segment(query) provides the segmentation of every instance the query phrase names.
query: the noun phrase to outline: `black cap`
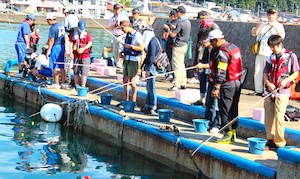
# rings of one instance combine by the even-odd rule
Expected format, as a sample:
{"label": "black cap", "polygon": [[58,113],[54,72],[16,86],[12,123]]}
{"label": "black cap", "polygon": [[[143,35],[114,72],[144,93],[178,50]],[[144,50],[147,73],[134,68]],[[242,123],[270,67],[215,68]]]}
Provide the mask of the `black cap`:
{"label": "black cap", "polygon": [[278,13],[278,12],[275,8],[271,8],[266,12],[269,14],[271,14]]}
{"label": "black cap", "polygon": [[200,11],[198,14],[197,18],[199,19],[203,19],[211,15],[210,14],[210,13],[206,11],[202,10],[204,11]]}
{"label": "black cap", "polygon": [[132,13],[138,13],[139,15],[140,11],[136,8],[135,7],[132,11]]}
{"label": "black cap", "polygon": [[123,7],[119,4],[115,4],[114,7],[114,9],[118,9]]}
{"label": "black cap", "polygon": [[177,12],[179,12],[185,14],[186,13],[186,9],[182,6],[180,6],[177,8]]}
{"label": "black cap", "polygon": [[174,9],[170,11],[169,15],[172,15],[177,16],[177,11],[178,10]]}

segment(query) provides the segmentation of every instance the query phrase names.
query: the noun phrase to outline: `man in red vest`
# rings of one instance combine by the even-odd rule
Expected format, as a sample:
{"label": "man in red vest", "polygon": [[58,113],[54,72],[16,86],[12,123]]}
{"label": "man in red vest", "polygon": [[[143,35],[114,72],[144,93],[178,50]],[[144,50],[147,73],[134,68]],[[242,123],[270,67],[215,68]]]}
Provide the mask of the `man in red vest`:
{"label": "man in red vest", "polygon": [[[219,30],[212,30],[209,34],[208,38],[210,39],[210,42],[214,49],[217,49],[211,60],[211,74],[213,77],[215,85],[211,95],[215,98],[219,98],[218,103],[221,121],[221,131],[224,131],[224,137],[215,141],[218,143],[229,144],[235,141],[236,137],[236,129],[238,125],[237,121],[238,113],[238,104],[240,96],[241,90],[241,83],[240,79],[242,75],[242,59],[241,55],[240,50],[237,46],[232,43],[230,43],[225,40],[223,32]],[[228,124],[231,120],[237,120],[230,125]]]}

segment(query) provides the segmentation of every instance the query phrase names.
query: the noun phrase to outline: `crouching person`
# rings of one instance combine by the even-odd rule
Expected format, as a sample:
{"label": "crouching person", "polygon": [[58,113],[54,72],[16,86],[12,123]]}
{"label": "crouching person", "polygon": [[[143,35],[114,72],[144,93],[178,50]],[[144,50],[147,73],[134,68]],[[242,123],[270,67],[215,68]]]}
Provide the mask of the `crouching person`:
{"label": "crouching person", "polygon": [[90,71],[90,52],[92,45],[92,38],[91,34],[85,31],[86,27],[86,23],[84,21],[80,20],[78,23],[78,29],[74,31],[74,32],[70,37],[70,55],[71,59],[74,59],[73,72],[74,70],[74,80],[75,86],[76,88],[80,87],[79,80],[79,74],[81,74],[82,75],[81,84],[82,87],[85,87],[89,71]]}
{"label": "crouching person", "polygon": [[286,145],[286,141],[284,137],[284,117],[289,100],[292,82],[298,77],[300,68],[296,54],[290,51],[285,49],[283,45],[283,38],[277,35],[272,35],[268,40],[268,44],[273,52],[267,61],[264,70],[264,82],[268,93],[273,93],[271,97],[267,98],[264,102],[265,114],[265,123],[266,135],[268,140],[269,150],[275,150],[279,147],[283,147]]}
{"label": "crouching person", "polygon": [[155,66],[154,65],[154,60],[156,56],[159,52],[161,47],[157,38],[155,37],[153,32],[148,34],[149,36],[152,35],[152,37],[148,45],[149,46],[145,48],[146,54],[147,52],[144,62],[144,68],[145,74],[147,79],[146,82],[147,82],[146,87],[147,92],[146,103],[144,107],[140,110],[146,114],[153,114],[157,113],[155,112],[157,108],[157,97],[155,83],[155,77],[158,73]]}
{"label": "crouching person", "polygon": [[42,54],[42,55],[37,56],[32,59],[33,60],[35,60],[35,63],[34,68],[29,71],[28,77],[30,81],[36,81],[36,78],[45,77],[51,77],[53,76],[53,72],[51,68],[49,68],[49,60],[47,60],[46,56]]}

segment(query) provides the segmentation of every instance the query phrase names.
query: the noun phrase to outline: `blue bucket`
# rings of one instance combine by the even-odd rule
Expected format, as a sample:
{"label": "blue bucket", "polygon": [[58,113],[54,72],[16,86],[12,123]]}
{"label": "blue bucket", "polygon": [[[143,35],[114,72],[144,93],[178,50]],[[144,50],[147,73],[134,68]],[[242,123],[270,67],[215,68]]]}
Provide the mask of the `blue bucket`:
{"label": "blue bucket", "polygon": [[106,105],[110,105],[111,101],[113,97],[113,95],[111,94],[102,94],[100,95],[101,103],[101,104]]}
{"label": "blue bucket", "polygon": [[203,119],[193,119],[193,123],[195,132],[204,133],[206,133],[209,127],[209,120]]}
{"label": "blue bucket", "polygon": [[130,101],[122,101],[122,105],[125,112],[133,112],[136,104],[136,102]]}
{"label": "blue bucket", "polygon": [[171,117],[173,117],[173,110],[169,109],[159,109],[158,112],[159,118],[158,120],[162,122],[169,122]]}
{"label": "blue bucket", "polygon": [[89,88],[87,87],[77,87],[78,96],[85,97],[87,94],[89,90]]}
{"label": "blue bucket", "polygon": [[250,137],[252,138],[247,138],[248,142],[249,152],[253,154],[262,154],[265,148],[265,147],[267,140],[262,138]]}

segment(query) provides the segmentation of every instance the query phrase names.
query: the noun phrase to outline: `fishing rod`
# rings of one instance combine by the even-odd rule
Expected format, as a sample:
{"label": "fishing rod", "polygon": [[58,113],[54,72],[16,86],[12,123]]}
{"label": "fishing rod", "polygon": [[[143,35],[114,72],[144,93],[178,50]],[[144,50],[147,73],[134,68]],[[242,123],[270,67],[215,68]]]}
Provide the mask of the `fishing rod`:
{"label": "fishing rod", "polygon": [[[279,88],[277,88],[277,89],[267,95],[251,106],[244,111],[239,115],[233,119],[220,129],[218,133],[220,133],[224,131],[228,126],[237,121],[239,116],[241,116],[245,114],[252,109],[258,104],[265,100],[266,99],[271,96],[279,90]],[[197,149],[196,148],[192,154],[192,156],[208,141],[213,137],[215,137],[215,135],[213,135],[211,136],[200,144],[200,145]]]}

